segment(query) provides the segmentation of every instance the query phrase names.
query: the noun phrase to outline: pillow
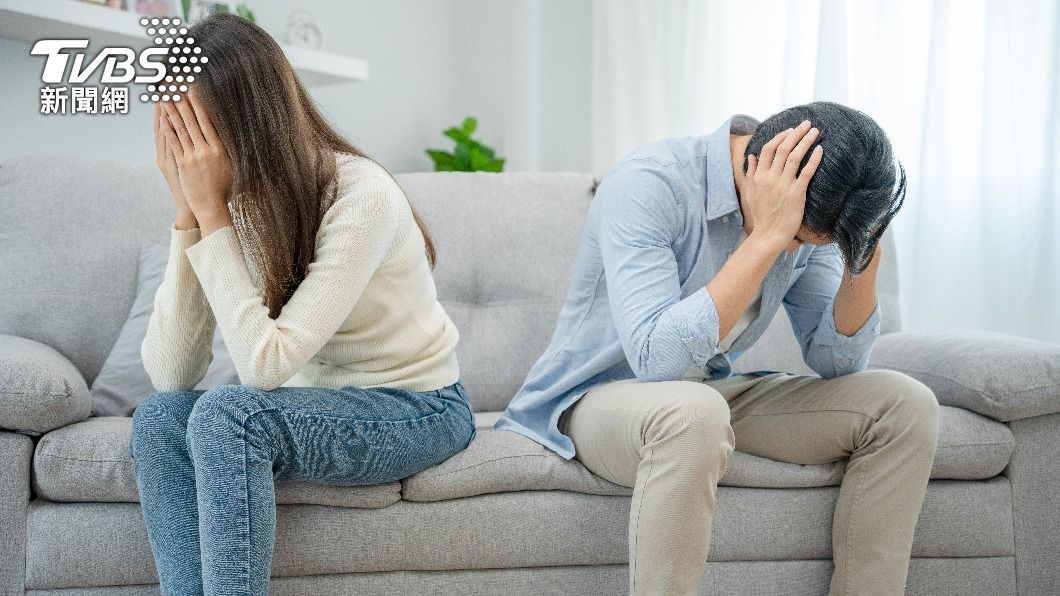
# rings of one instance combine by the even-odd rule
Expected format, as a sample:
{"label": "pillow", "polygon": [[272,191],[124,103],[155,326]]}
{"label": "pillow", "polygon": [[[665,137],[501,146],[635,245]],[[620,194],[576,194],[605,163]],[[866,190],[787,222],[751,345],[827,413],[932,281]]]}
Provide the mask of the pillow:
{"label": "pillow", "polygon": [[1004,422],[1060,412],[1060,345],[1001,333],[971,330],[942,329],[930,331],[890,333],[882,335],[876,340],[868,367],[895,370],[909,375],[932,389],[940,404],[958,407]]}
{"label": "pillow", "polygon": [[[143,365],[140,352],[154,305],[154,298],[163,278],[168,260],[169,246],[146,242],[140,251],[137,293],[128,317],[111,352],[91,387],[92,416],[131,416],[136,407],[155,390]],[[219,329],[215,329],[212,346],[213,359],[204,377],[194,389],[209,389],[222,384],[239,384],[238,375],[221,337]]]}
{"label": "pillow", "polygon": [[80,372],[67,358],[51,347],[33,340],[0,333],[0,428],[11,430],[32,436],[39,436],[53,429],[84,420],[90,413],[89,391]]}

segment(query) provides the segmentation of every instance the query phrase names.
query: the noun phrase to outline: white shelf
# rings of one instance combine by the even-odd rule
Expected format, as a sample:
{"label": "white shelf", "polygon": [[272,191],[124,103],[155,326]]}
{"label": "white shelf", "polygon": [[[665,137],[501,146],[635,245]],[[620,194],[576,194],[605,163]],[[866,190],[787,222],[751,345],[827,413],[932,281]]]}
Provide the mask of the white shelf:
{"label": "white shelf", "polygon": [[[90,48],[117,45],[139,48],[147,47],[150,41],[138,20],[142,17],[134,12],[108,8],[77,0],[0,0],[0,37],[29,42],[45,39],[79,38],[90,40]],[[310,88],[367,79],[367,64],[364,60],[298,47],[281,44],[283,50],[305,84]]]}

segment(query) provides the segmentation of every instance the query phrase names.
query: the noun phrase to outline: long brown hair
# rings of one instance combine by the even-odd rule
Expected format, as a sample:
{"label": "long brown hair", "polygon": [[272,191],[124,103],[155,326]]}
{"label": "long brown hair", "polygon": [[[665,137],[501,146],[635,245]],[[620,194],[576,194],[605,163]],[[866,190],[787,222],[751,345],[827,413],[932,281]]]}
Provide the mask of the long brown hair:
{"label": "long brown hair", "polygon": [[[322,116],[278,44],[268,33],[250,21],[232,14],[220,13],[208,16],[187,31],[207,60],[193,84],[197,98],[202,100],[231,161],[233,222],[244,249],[252,257],[262,278],[265,305],[269,308],[269,316],[275,319],[304,278],[315,253],[316,238],[324,214],[337,194],[335,152],[368,157],[341,136]],[[436,254],[433,243],[419,214],[410,203],[414,218],[423,236],[428,262],[433,269]]]}

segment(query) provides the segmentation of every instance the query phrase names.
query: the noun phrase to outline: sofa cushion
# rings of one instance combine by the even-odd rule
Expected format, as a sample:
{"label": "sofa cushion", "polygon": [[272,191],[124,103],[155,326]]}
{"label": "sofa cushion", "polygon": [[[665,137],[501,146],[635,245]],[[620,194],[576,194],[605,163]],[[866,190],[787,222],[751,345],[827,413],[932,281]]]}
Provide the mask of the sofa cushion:
{"label": "sofa cushion", "polygon": [[[157,292],[163,280],[169,255],[169,246],[148,242],[141,247],[139,264],[137,293],[132,307],[117,340],[91,387],[92,416],[131,416],[138,405],[155,391],[141,358],[141,347],[146,336]],[[223,384],[239,384],[239,378],[218,326],[215,329],[211,348],[213,357],[204,376],[193,389],[210,389]]]}
{"label": "sofa cushion", "polygon": [[30,339],[0,333],[0,428],[37,436],[56,428],[88,418],[91,407],[89,391],[83,376],[66,357],[51,347]]}
{"label": "sofa cushion", "polygon": [[503,415],[503,411],[490,411],[488,412],[475,412],[474,417],[476,429],[481,430],[491,430],[499,418]]}
{"label": "sofa cushion", "polygon": [[577,460],[566,460],[531,439],[510,431],[480,430],[468,448],[446,461],[403,480],[402,498],[412,501],[436,501],[490,493],[532,490],[561,490],[600,495],[631,495],[633,490],[610,482],[591,473]]}
{"label": "sofa cushion", "polygon": [[1007,466],[1015,450],[1015,439],[1008,425],[958,407],[940,406],[939,437],[931,475],[931,479],[952,479],[965,480],[990,478],[1002,472]]}
{"label": "sofa cushion", "polygon": [[[429,503],[400,502],[381,510],[284,505],[277,506],[273,577],[401,570],[479,569],[586,565],[627,564],[630,497],[590,495],[561,491],[534,491],[488,495]],[[38,499],[29,503],[26,587],[33,589],[158,583],[140,507],[130,503],[54,503]],[[763,489],[719,487],[711,536],[711,561],[826,560],[832,564],[832,524],[839,488]],[[998,477],[984,481],[932,481],[928,486],[912,542],[912,557],[1010,557],[1014,550],[1012,493],[1008,478]],[[504,593],[501,587],[488,593]],[[468,593],[465,589],[445,593]]]}
{"label": "sofa cushion", "polygon": [[[469,447],[440,465],[425,470],[402,481],[402,498],[411,501],[435,501],[490,493],[524,490],[562,490],[601,495],[630,495],[633,490],[609,482],[592,474],[576,460],[566,460],[532,440],[514,432],[482,430],[479,422],[480,431]],[[1014,438],[1006,425],[962,409],[942,406],[940,410],[939,441],[931,475],[932,479],[984,479],[994,477],[1005,468],[1015,448]],[[720,485],[738,487],[793,488],[840,485],[844,474],[847,459],[825,464],[802,465],[772,460],[737,451],[732,454]],[[495,420],[497,413],[479,413],[476,417],[484,421]]]}
{"label": "sofa cushion", "polygon": [[0,269],[4,283],[0,290],[0,332],[30,338],[55,348],[73,363],[90,386],[116,339],[130,309],[135,292],[139,246],[146,241],[167,243],[175,205],[155,164],[130,165],[112,160],[41,155],[13,157],[0,162],[0,210],[6,214],[0,239]]}
{"label": "sofa cushion", "polygon": [[[139,495],[129,453],[132,417],[90,417],[81,422],[55,430],[43,436],[36,446],[33,462],[33,489],[37,496],[52,501],[77,502],[139,502]],[[400,500],[400,484],[396,482],[371,486],[338,486],[281,480],[276,482],[276,503],[281,504],[311,504],[358,508],[383,508]]]}
{"label": "sofa cushion", "polygon": [[975,330],[941,329],[929,331],[883,334],[875,343],[869,364],[869,368],[882,368],[902,372],[920,381],[932,389],[940,403],[967,409],[1004,422],[1060,412],[1060,345],[1006,334]]}
{"label": "sofa cushion", "polygon": [[547,346],[568,287],[573,264],[593,192],[594,180],[590,174],[564,173],[518,173],[446,172],[401,174],[396,177],[408,197],[424,217],[438,250],[438,263],[433,271],[439,300],[460,331],[461,339],[457,348],[462,380],[476,411],[502,410],[520,387],[529,369]]}

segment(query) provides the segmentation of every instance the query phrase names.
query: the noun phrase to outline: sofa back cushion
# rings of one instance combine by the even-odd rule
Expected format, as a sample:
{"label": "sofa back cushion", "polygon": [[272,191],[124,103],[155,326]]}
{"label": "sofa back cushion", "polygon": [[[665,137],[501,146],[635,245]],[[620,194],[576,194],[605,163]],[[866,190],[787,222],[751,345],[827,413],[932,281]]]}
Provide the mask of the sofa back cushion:
{"label": "sofa back cushion", "polygon": [[438,251],[434,273],[439,299],[461,334],[458,350],[461,378],[477,411],[502,410],[518,389],[533,363],[547,346],[571,279],[574,255],[579,244],[594,184],[592,175],[569,173],[419,173],[398,175],[397,180],[424,219]]}
{"label": "sofa back cushion", "polygon": [[145,241],[168,244],[168,231],[175,209],[159,172],[152,166],[131,166],[87,159],[27,156],[0,161],[0,212],[4,213],[0,236],[0,332],[31,339],[50,346],[70,360],[91,386],[126,319],[135,294],[140,244]]}

